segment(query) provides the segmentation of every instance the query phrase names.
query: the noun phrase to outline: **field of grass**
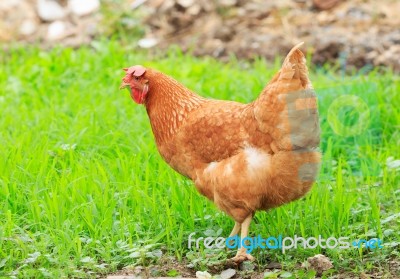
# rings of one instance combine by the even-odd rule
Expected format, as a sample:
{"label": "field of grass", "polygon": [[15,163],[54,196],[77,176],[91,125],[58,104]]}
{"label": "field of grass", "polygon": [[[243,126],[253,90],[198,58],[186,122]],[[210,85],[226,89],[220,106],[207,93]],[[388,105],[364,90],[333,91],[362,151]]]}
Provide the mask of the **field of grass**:
{"label": "field of grass", "polygon": [[[174,50],[163,56],[149,55],[121,47],[116,43],[102,42],[77,50],[59,48],[47,52],[32,48],[13,48],[0,59],[0,276],[20,278],[84,278],[112,272],[125,266],[157,264],[159,258],[173,257],[197,270],[203,270],[220,264],[236,251],[207,250],[189,251],[187,242],[189,233],[196,232],[196,236],[213,235],[227,236],[233,225],[232,221],[196,192],[193,184],[170,169],[157,152],[145,110],[132,102],[127,92],[117,90],[123,75],[122,67],[138,64],[154,67],[171,75],[195,91],[209,97],[247,102],[253,100],[279,67],[280,61],[272,65],[260,60],[251,64],[233,60],[224,65],[210,58],[194,58]],[[258,271],[263,271],[270,261],[280,262],[283,269],[300,278],[300,264],[313,254],[324,253],[334,262],[332,273],[349,272],[356,274],[380,272],[390,278],[390,261],[399,261],[400,201],[400,78],[389,71],[343,76],[332,70],[312,68],[311,78],[319,98],[322,139],[323,163],[318,181],[309,195],[300,200],[269,212],[258,212],[250,228],[251,235],[274,236],[347,236],[353,240],[379,237],[384,243],[383,249],[293,249],[283,253],[278,250],[257,250],[252,253],[258,260]],[[353,96],[357,96],[356,107],[360,113],[355,113]]]}

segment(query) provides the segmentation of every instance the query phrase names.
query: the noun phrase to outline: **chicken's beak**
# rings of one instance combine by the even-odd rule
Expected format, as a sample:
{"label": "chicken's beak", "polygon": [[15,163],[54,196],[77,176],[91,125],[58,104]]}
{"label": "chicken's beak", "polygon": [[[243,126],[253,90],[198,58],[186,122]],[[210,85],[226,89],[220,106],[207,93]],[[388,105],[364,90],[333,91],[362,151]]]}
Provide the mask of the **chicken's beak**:
{"label": "chicken's beak", "polygon": [[120,86],[119,88],[120,90],[125,88],[129,86],[130,86],[130,84],[123,81]]}

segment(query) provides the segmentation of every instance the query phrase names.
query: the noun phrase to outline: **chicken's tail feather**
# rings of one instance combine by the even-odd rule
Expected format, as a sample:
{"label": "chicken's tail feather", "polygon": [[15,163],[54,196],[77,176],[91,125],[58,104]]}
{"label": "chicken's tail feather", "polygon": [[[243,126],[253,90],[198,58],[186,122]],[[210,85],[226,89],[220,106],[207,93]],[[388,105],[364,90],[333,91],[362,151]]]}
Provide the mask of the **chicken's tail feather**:
{"label": "chicken's tail feather", "polygon": [[308,77],[308,69],[306,64],[306,60],[304,55],[300,48],[304,43],[302,42],[292,48],[286,57],[283,63],[279,74],[278,81],[291,80],[295,79],[296,80],[300,80],[303,89],[311,89],[312,87],[311,83]]}
{"label": "chicken's tail feather", "polygon": [[293,150],[315,148],[319,146],[320,133],[317,106],[317,99],[308,76],[308,71],[304,55],[299,48],[302,44],[297,44],[289,53],[285,59],[280,70],[272,81],[267,86],[259,98],[254,104],[254,116],[257,121],[259,130],[269,135],[272,139],[271,147],[274,153],[280,150]]}

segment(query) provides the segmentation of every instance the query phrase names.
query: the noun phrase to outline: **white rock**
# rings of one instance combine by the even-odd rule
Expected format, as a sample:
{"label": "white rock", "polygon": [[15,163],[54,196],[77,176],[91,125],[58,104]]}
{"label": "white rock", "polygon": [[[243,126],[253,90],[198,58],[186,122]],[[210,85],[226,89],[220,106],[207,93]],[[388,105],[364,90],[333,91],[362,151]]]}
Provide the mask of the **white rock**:
{"label": "white rock", "polygon": [[26,19],[25,19],[20,26],[19,31],[20,34],[24,36],[29,36],[33,34],[37,31],[37,24],[34,20]]}
{"label": "white rock", "polygon": [[57,2],[52,0],[38,0],[37,9],[39,17],[44,21],[53,21],[61,19],[65,17],[67,13],[65,9]]}
{"label": "white rock", "polygon": [[201,279],[211,279],[212,277],[212,275],[206,271],[202,272],[203,271],[197,271],[196,274],[196,278]]}
{"label": "white rock", "polygon": [[236,271],[235,270],[230,268],[231,269],[229,269],[222,271],[220,275],[221,279],[229,279],[233,277],[236,273]]}
{"label": "white rock", "polygon": [[158,44],[158,40],[155,38],[143,38],[138,41],[138,46],[142,48],[151,48]]}
{"label": "white rock", "polygon": [[187,8],[193,5],[196,2],[193,0],[177,0],[176,2],[181,6],[185,8]]}
{"label": "white rock", "polygon": [[62,21],[55,21],[48,26],[47,37],[48,40],[53,41],[61,39],[65,37],[67,32],[67,28],[66,24]]}
{"label": "white rock", "polygon": [[72,13],[78,16],[84,16],[92,13],[99,9],[100,5],[100,1],[98,0],[69,0],[68,2],[68,6]]}

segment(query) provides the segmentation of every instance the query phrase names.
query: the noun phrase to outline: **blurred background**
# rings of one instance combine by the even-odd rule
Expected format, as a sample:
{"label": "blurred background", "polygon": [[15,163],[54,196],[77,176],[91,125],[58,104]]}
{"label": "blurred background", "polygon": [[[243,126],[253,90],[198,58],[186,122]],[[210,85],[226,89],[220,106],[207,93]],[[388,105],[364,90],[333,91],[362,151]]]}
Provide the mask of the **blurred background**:
{"label": "blurred background", "polygon": [[355,69],[383,66],[392,68],[396,72],[400,72],[400,1],[348,0],[296,0],[266,1],[222,0],[216,1],[194,0],[84,0],[1,0],[0,5],[0,42],[6,49],[9,45],[22,44],[38,44],[45,48],[59,44],[67,46],[78,47],[105,38],[118,39],[122,45],[154,51],[165,50],[176,44],[183,50],[199,56],[208,55],[219,58],[224,61],[233,55],[239,58],[250,59],[260,56],[272,61],[278,55],[285,55],[292,46],[302,40],[312,55],[312,63],[318,65],[331,64],[347,71]]}

